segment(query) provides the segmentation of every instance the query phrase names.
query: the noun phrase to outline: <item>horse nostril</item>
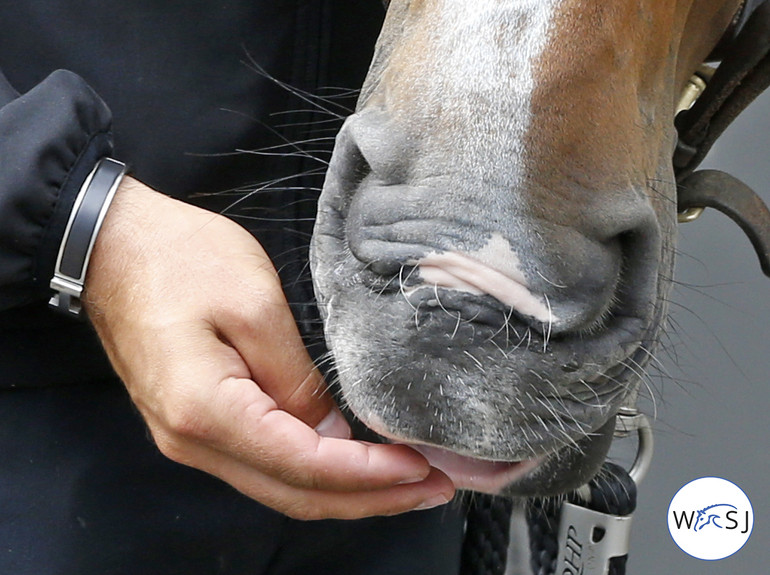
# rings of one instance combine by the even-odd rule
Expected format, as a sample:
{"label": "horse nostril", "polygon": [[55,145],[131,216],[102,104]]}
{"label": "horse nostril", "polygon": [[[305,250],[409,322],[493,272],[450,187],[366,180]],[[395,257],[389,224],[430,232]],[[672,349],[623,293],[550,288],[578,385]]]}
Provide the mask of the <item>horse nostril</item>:
{"label": "horse nostril", "polygon": [[381,258],[368,262],[368,269],[375,274],[383,277],[390,278],[398,276],[403,270],[405,265],[393,259],[389,259]]}
{"label": "horse nostril", "polygon": [[410,157],[406,151],[405,140],[401,131],[395,128],[384,112],[370,111],[350,116],[338,135],[334,153],[328,170],[324,193],[319,202],[319,219],[316,226],[320,233],[331,235],[344,242],[351,255],[370,273],[390,279],[399,276],[408,262],[420,256],[425,248],[421,245],[413,246],[407,241],[409,220],[419,217],[420,203],[410,196],[409,186],[403,185]]}
{"label": "horse nostril", "polygon": [[349,142],[349,146],[354,146],[359,156],[359,163],[365,168],[360,172],[366,176],[370,175],[383,185],[397,185],[405,181],[412,155],[409,148],[409,139],[403,130],[395,124],[386,112],[371,110],[364,113],[352,115],[347,121],[343,129],[344,136]]}

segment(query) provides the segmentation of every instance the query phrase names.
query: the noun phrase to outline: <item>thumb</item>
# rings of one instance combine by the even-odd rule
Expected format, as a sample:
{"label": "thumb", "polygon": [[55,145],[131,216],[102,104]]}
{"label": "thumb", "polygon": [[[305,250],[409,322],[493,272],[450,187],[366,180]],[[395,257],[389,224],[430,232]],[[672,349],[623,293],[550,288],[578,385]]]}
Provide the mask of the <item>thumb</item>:
{"label": "thumb", "polygon": [[350,437],[350,429],[329,393],[325,381],[308,354],[282,290],[277,274],[266,255],[257,268],[257,277],[252,276],[249,288],[250,297],[242,301],[250,301],[249,305],[236,311],[235,317],[217,313],[217,325],[227,342],[234,347],[250,371],[251,377],[276,403],[280,409],[288,412],[317,430],[321,435],[345,438]]}

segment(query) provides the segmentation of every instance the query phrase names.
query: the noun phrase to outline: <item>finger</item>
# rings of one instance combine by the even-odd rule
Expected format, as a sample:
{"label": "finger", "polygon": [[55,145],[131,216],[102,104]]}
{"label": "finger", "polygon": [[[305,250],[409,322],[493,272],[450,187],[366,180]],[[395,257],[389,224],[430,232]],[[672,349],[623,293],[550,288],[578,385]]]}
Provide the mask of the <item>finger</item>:
{"label": "finger", "polygon": [[221,451],[226,451],[245,464],[294,487],[338,491],[352,491],[378,489],[394,485],[419,482],[429,475],[430,467],[426,459],[416,451],[404,445],[379,445],[321,436],[301,420],[278,408],[277,403],[250,380],[230,378],[216,386],[214,395],[206,401],[208,417],[198,428],[206,437],[191,437],[188,432],[188,439],[205,440]]}
{"label": "finger", "polygon": [[219,316],[217,326],[229,344],[235,348],[249,369],[251,376],[267,394],[273,398],[280,407],[314,427],[324,420],[333,408],[334,402],[328,394],[326,383],[308,354],[280,285],[268,261],[260,269],[259,292],[254,297],[255,301],[251,311],[238,310],[239,318],[226,313]]}
{"label": "finger", "polygon": [[321,489],[304,488],[287,484],[217,450],[195,445],[196,458],[205,462],[201,469],[225,481],[249,497],[293,518],[304,520],[327,519],[355,519],[373,516],[394,515],[414,510],[428,509],[450,502],[454,495],[454,488],[450,480],[439,470],[433,469],[423,481],[415,483],[396,485],[381,489],[350,491],[325,491]]}
{"label": "finger", "polygon": [[335,405],[327,416],[315,427],[315,431],[320,437],[343,439],[351,439],[352,433],[350,426],[342,413]]}
{"label": "finger", "polygon": [[[268,474],[311,486],[316,480],[325,465],[319,458],[324,456],[326,449],[318,449],[322,437],[305,423],[279,408],[276,402],[248,377],[248,372],[236,350],[220,340],[209,330],[189,330],[183,325],[168,327],[163,333],[174,343],[173,350],[159,344],[153,349],[163,351],[165,369],[155,374],[159,384],[150,386],[128,386],[134,400],[147,421],[160,448],[166,455],[180,462],[199,467],[200,463],[190,457],[190,444],[198,443],[219,449]],[[408,480],[422,479],[428,474],[427,464],[420,454],[411,452],[404,463],[391,465],[397,476],[403,465],[410,467],[405,471]],[[349,428],[334,409],[323,421],[322,431],[329,435],[349,437]],[[344,458],[351,457],[359,462],[368,460],[368,454],[360,447],[352,453],[346,452],[331,462],[340,473],[351,463]],[[389,466],[379,464],[375,453],[373,472]],[[387,473],[385,479],[374,482],[378,487],[389,482]],[[363,476],[357,472],[349,476],[354,480]],[[341,488],[350,488],[350,481]],[[402,481],[402,476],[392,482]],[[360,445],[350,441],[351,446]]]}
{"label": "finger", "polygon": [[380,490],[352,492],[331,492],[307,489],[298,489],[279,482],[269,477],[256,479],[239,464],[227,462],[226,469],[230,484],[240,491],[293,518],[308,520],[333,518],[338,519],[356,519],[373,516],[390,516],[414,510],[429,509],[450,502],[455,494],[450,480],[436,468],[424,481],[418,483],[394,486]]}

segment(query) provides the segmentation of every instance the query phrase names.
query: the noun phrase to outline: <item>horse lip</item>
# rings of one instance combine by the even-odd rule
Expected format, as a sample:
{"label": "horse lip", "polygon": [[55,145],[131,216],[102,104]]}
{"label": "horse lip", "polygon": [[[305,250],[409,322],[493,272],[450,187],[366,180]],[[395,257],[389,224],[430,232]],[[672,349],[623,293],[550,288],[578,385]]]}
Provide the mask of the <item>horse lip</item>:
{"label": "horse lip", "polygon": [[[504,269],[493,266],[474,254],[467,254],[459,252],[436,252],[428,253],[418,260],[408,263],[417,267],[420,277],[424,279],[428,285],[460,290],[479,295],[488,294],[514,310],[520,315],[533,318],[541,322],[551,324],[559,321],[552,311],[545,296],[535,294],[530,288],[522,271],[516,253],[512,251],[508,242],[498,234],[488,241],[487,246],[492,246],[492,252],[500,260],[504,260],[506,255],[513,260],[508,266],[513,269]],[[503,249],[497,244],[503,244]],[[478,250],[479,256],[483,250]]]}
{"label": "horse lip", "polygon": [[384,430],[379,419],[375,418],[365,424],[384,441],[409,447],[424,456],[432,466],[442,471],[450,478],[457,489],[486,493],[496,495],[531,473],[549,456],[547,455],[527,460],[509,461],[487,459],[465,455],[436,445],[418,441],[413,441]]}
{"label": "horse lip", "polygon": [[519,318],[515,311],[510,309],[501,302],[488,294],[475,294],[471,292],[436,286],[421,285],[413,287],[403,288],[402,292],[408,303],[418,312],[428,312],[437,309],[459,315],[462,320],[487,325],[495,329],[500,329],[514,317]]}
{"label": "horse lip", "polygon": [[507,487],[532,471],[541,463],[541,459],[517,461],[498,461],[479,459],[462,455],[452,451],[429,445],[404,443],[408,446],[422,454],[432,466],[444,472],[452,481],[457,489],[469,490],[492,494],[498,494]]}

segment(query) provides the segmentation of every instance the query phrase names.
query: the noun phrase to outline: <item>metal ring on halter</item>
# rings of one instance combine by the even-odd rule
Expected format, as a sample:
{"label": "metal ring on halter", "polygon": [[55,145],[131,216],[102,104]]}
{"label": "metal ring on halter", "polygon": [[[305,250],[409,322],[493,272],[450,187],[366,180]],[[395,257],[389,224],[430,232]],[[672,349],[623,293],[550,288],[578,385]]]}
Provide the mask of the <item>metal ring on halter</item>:
{"label": "metal ring on halter", "polygon": [[636,457],[628,473],[637,485],[644,479],[651,465],[654,445],[652,427],[647,417],[633,408],[622,407],[618,413],[616,419],[615,437],[626,437],[632,433],[636,432],[638,439],[638,445]]}

